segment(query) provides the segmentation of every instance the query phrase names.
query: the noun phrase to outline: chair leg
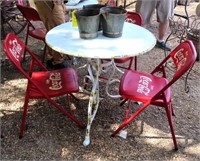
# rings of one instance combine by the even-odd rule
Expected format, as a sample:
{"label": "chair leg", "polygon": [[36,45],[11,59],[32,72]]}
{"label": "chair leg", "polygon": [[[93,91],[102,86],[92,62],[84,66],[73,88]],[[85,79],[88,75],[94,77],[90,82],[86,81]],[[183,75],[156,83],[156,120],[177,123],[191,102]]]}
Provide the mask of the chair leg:
{"label": "chair leg", "polygon": [[113,137],[118,133],[127,125],[137,116],[149,105],[149,101],[148,103],[146,103],[134,113],[131,117],[127,119],[120,125],[116,131],[115,130],[111,136]]}
{"label": "chair leg", "polygon": [[[27,31],[25,40],[25,44],[27,47],[28,41],[28,25],[27,27]],[[23,61],[25,61],[26,51],[24,51]]]}
{"label": "chair leg", "polygon": [[170,106],[172,114],[172,116],[176,116],[173,108],[172,102],[170,102]]}
{"label": "chair leg", "polygon": [[19,138],[21,139],[24,135],[24,130],[26,119],[26,118],[28,107],[28,106],[29,99],[26,95],[24,105],[24,109],[23,114],[22,121],[21,125]]}
{"label": "chair leg", "polygon": [[44,52],[42,58],[42,63],[44,63],[46,56],[46,51],[47,45],[45,43]]}
{"label": "chair leg", "polygon": [[127,99],[123,99],[120,104],[121,107],[126,101],[127,103],[128,99]]}
{"label": "chair leg", "polygon": [[135,69],[137,72],[137,60],[138,62],[137,56],[135,56]]}
{"label": "chair leg", "polygon": [[125,120],[127,120],[129,118],[130,106],[131,101],[128,101],[128,105],[126,111]]}
{"label": "chair leg", "polygon": [[69,95],[72,97],[77,101],[79,101],[79,99],[72,94]]}
{"label": "chair leg", "polygon": [[76,110],[76,106],[70,101],[70,97],[71,95],[74,99],[78,100],[78,98],[77,98],[72,94],[68,95],[70,94],[67,94],[67,100],[70,111],[71,114],[72,112],[72,111]]}
{"label": "chair leg", "polygon": [[85,77],[84,84],[84,88],[86,91],[87,87],[89,81],[89,78],[87,77]]}
{"label": "chair leg", "polygon": [[51,103],[62,112],[69,118],[73,121],[79,126],[82,128],[85,128],[85,124],[84,126],[79,120],[78,122],[77,118],[75,118],[72,114],[68,112],[64,109],[62,108],[64,107],[62,107],[51,99],[49,98],[46,99]]}
{"label": "chair leg", "polygon": [[165,107],[168,120],[170,128],[173,141],[175,149],[176,150],[178,150],[178,147],[175,135],[173,126],[172,117],[172,113],[171,109],[172,111],[171,106],[167,107],[169,106]]}
{"label": "chair leg", "polygon": [[71,60],[71,57],[68,55],[65,56],[69,59],[67,60]]}

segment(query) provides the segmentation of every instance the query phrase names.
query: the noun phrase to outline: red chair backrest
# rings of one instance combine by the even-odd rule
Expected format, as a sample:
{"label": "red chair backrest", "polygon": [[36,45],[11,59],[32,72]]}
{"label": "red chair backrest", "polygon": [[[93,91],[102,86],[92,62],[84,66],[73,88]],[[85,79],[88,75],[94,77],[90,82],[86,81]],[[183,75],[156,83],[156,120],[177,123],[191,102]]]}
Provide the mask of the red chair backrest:
{"label": "red chair backrest", "polygon": [[184,74],[190,69],[195,62],[197,55],[197,53],[195,48],[191,40],[186,40],[180,44],[164,59],[152,72],[153,73],[156,71],[163,70],[166,76],[165,68],[162,67],[164,67],[166,62],[171,59],[174,63],[175,64],[175,68],[173,76],[170,80],[168,79],[169,82],[168,83],[159,93],[157,93],[155,97],[159,96],[160,94],[168,88],[174,83]]}
{"label": "red chair backrest", "polygon": [[[34,62],[37,66],[44,70],[47,70],[45,66],[40,62],[33,52],[29,50],[21,40],[15,35],[11,33],[8,33],[6,37],[3,44],[3,48],[6,55],[9,59],[20,71],[26,78],[30,79],[29,75],[31,74],[33,67]],[[32,58],[30,63],[30,67],[28,72],[27,72],[22,68],[21,64],[25,49],[27,51]]]}
{"label": "red chair backrest", "polygon": [[106,2],[106,6],[111,6],[116,7],[116,0],[107,0]]}
{"label": "red chair backrest", "polygon": [[194,45],[191,40],[186,40],[176,47],[169,55],[173,60],[176,67],[176,70],[174,74],[174,78],[176,79],[178,78],[186,72],[195,62],[197,55],[196,49],[195,49]]}
{"label": "red chair backrest", "polygon": [[31,7],[18,4],[17,3],[17,7],[23,15],[28,21],[41,21],[40,17],[37,11],[36,9],[35,11],[35,9]]}
{"label": "red chair backrest", "polygon": [[5,40],[4,41],[3,47],[6,54],[10,61],[19,69],[21,68],[21,61],[24,54],[25,48],[25,46],[23,42],[17,37],[13,34],[8,34]]}
{"label": "red chair backrest", "polygon": [[142,26],[142,22],[143,24],[142,20],[143,22],[142,17],[139,13],[133,12],[128,11],[126,15],[125,21],[128,22],[136,24],[140,26]]}

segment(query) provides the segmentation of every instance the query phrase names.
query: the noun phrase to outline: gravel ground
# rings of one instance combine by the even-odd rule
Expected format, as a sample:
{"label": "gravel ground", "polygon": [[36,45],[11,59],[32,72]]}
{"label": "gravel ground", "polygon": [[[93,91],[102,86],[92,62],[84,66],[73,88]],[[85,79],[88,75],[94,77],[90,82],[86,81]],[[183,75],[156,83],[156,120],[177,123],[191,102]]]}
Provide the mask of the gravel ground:
{"label": "gravel ground", "polygon": [[[126,128],[128,135],[127,139],[123,139],[119,137],[110,137],[115,128],[123,121],[126,104],[122,107],[119,106],[120,100],[108,98],[104,90],[105,84],[104,80],[100,82],[100,94],[103,99],[100,104],[96,117],[92,125],[91,136],[91,144],[85,148],[82,143],[84,139],[85,129],[79,128],[50,104],[44,100],[40,100],[30,101],[29,110],[27,117],[26,128],[24,137],[20,140],[18,137],[22,114],[24,97],[27,82],[9,62],[5,58],[1,50],[2,59],[1,64],[1,89],[0,96],[1,100],[0,104],[1,112],[1,160],[106,160],[158,160],[195,161],[200,160],[200,122],[199,118],[200,112],[199,108],[200,88],[199,80],[200,70],[199,72],[200,63],[196,62],[189,76],[188,83],[190,89],[188,93],[184,92],[186,75],[172,86],[173,98],[173,103],[176,116],[174,118],[174,126],[179,148],[178,152],[173,150],[173,144],[165,112],[161,107],[150,106]],[[146,71],[150,71],[164,58],[164,53],[162,49],[155,48],[146,54],[139,57],[139,70]],[[87,116],[88,95],[81,93],[76,94],[80,101],[72,100],[76,107],[74,114],[86,124]],[[79,68],[86,63],[86,59],[78,58],[78,64],[70,66],[78,71],[80,84],[83,85],[83,76],[87,73],[85,68]],[[31,38],[29,46],[32,50],[38,53],[42,53],[43,44]],[[193,14],[196,3],[191,3],[189,7],[190,14]],[[175,40],[168,42],[172,47],[176,47],[177,41]],[[66,102],[62,96],[57,101],[64,105]],[[152,24],[151,30],[156,34],[156,24]],[[136,110],[138,105],[133,104],[133,111]],[[23,39],[25,34],[23,33],[18,36]],[[182,6],[179,7],[181,13]],[[113,87],[113,91],[118,89]],[[26,66],[28,61],[23,64]],[[67,60],[70,65],[71,61]],[[119,73],[117,76],[120,77]]]}

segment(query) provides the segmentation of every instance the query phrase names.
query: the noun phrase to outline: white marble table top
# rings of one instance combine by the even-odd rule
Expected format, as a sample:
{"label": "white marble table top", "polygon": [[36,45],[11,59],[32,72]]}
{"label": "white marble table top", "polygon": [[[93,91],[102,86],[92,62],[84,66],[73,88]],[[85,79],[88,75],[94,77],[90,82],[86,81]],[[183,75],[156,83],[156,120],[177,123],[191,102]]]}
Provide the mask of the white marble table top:
{"label": "white marble table top", "polygon": [[65,4],[66,6],[67,11],[77,9],[82,9],[84,5],[98,4],[98,0],[85,0],[81,2],[80,2],[76,5],[69,5]]}
{"label": "white marble table top", "polygon": [[57,51],[66,54],[79,57],[92,58],[115,58],[135,56],[145,53],[150,50],[155,46],[156,40],[155,36],[151,32],[144,28],[127,22],[124,23],[123,32],[122,36],[118,38],[111,38],[103,36],[101,30],[98,34],[98,37],[94,39],[80,39],[79,34],[78,27],[72,27],[72,22],[67,22],[56,27],[49,31],[46,36],[46,42],[48,46]]}

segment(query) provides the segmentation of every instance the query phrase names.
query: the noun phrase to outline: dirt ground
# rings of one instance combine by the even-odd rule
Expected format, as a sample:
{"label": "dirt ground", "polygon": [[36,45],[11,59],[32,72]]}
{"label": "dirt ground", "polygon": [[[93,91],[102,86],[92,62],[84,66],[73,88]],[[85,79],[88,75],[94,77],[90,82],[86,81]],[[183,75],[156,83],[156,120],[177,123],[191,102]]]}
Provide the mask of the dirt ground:
{"label": "dirt ground", "polygon": [[[25,91],[27,82],[19,72],[10,64],[1,49],[1,78],[0,107],[1,111],[0,115],[1,119],[1,160],[82,160],[89,160],[93,161],[106,160],[142,160],[195,161],[200,160],[200,105],[199,101],[200,97],[200,85],[199,81],[200,71],[200,62],[196,61],[190,73],[188,80],[189,92],[185,92],[185,75],[177,82],[172,86],[173,103],[176,116],[174,118],[174,126],[178,144],[179,150],[175,152],[166,116],[164,109],[154,106],[150,106],[127,127],[128,136],[125,140],[119,137],[110,137],[115,128],[119,126],[124,117],[126,104],[121,107],[119,106],[120,100],[107,97],[105,93],[105,81],[100,81],[100,94],[103,99],[100,104],[96,117],[92,125],[91,134],[91,143],[88,147],[83,146],[85,130],[79,128],[50,104],[43,100],[35,100],[30,102],[27,118],[25,134],[22,140],[18,138],[21,121]],[[164,58],[164,54],[163,50],[155,47],[152,51],[138,57],[139,70],[146,71],[150,71]],[[80,101],[72,100],[76,107],[74,114],[86,124],[87,116],[88,95],[81,93],[76,94]],[[80,85],[83,86],[83,76],[88,73],[85,68],[79,68],[87,62],[82,58],[78,58],[78,65],[71,65],[71,60],[65,60],[78,72]],[[30,49],[37,53],[42,54],[43,43],[31,38],[29,44]],[[197,3],[193,2],[188,6],[189,14],[194,14]],[[170,40],[168,44],[174,48],[178,43],[178,39]],[[149,29],[156,35],[156,25],[155,21]],[[63,105],[66,103],[63,97],[56,100]],[[175,9],[180,13],[183,12],[183,6],[179,6]],[[24,41],[25,31],[18,36]],[[133,104],[133,111],[136,110],[138,105]],[[28,66],[28,60],[23,65]],[[119,90],[115,86],[113,90]]]}

